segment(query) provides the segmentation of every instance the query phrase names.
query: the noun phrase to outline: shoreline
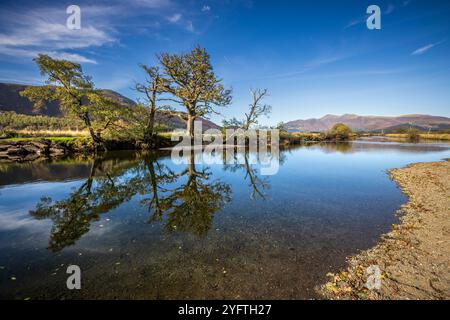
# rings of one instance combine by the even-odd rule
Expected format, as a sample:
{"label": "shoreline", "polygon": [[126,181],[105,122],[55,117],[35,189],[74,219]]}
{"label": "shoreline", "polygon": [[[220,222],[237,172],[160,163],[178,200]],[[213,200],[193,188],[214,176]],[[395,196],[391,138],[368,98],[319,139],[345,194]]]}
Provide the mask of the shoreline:
{"label": "shoreline", "polygon": [[[330,281],[318,289],[319,294],[327,299],[399,300],[416,299],[450,299],[450,161],[446,159],[440,162],[416,163],[397,169],[389,170],[390,178],[395,181],[408,198],[407,203],[403,204],[398,211],[400,221],[398,225],[393,225],[390,232],[383,235],[375,246],[356,255],[348,258],[348,265],[347,269],[336,274],[329,273]],[[370,266],[378,266],[381,273],[381,288],[370,290],[365,287],[369,275],[366,270]]]}
{"label": "shoreline", "polygon": [[[24,138],[0,139],[0,162],[30,162],[40,159],[49,159],[81,154],[97,154],[91,140],[86,137],[35,137],[33,138]],[[177,147],[179,141],[172,141],[169,136],[159,135],[155,145],[151,147],[141,141],[133,140],[105,140],[108,150],[99,151],[98,153],[113,151],[167,151]],[[329,142],[327,141],[317,141],[313,140],[309,141],[288,136],[281,139],[279,145],[284,147],[310,143]],[[244,148],[248,145],[229,144],[225,140],[223,145],[225,149],[235,148]],[[192,148],[205,148],[208,144],[202,144],[202,146]],[[183,150],[186,147],[178,147]]]}

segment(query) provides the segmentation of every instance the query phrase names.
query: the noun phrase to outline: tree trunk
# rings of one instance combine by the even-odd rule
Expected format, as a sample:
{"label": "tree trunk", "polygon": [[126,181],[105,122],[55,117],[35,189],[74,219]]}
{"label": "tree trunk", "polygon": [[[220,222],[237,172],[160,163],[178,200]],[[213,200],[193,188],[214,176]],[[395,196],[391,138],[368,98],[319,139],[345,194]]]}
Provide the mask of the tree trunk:
{"label": "tree trunk", "polygon": [[160,205],[158,193],[158,188],[156,175],[154,165],[154,161],[153,159],[149,159],[148,167],[150,175],[151,181],[151,185],[153,197],[151,203],[154,204],[154,212],[153,217],[150,221],[160,221],[162,217],[162,209]]}
{"label": "tree trunk", "polygon": [[146,143],[152,147],[154,147],[155,142],[154,135],[154,130],[155,116],[156,112],[155,108],[151,107],[149,113],[149,117],[147,123],[145,135],[144,139],[145,143]]}
{"label": "tree trunk", "polygon": [[156,101],[157,87],[156,87],[159,81],[159,78],[157,77],[154,82],[152,88],[151,92],[151,96],[147,95],[149,99],[149,111],[147,125],[144,139],[146,144],[150,145],[151,148],[155,147],[154,130],[155,119],[156,109]]}
{"label": "tree trunk", "polygon": [[195,116],[191,114],[188,114],[187,125],[187,132],[189,135],[191,139],[191,142],[193,142],[194,134],[194,126]]}
{"label": "tree trunk", "polygon": [[151,136],[155,135],[154,134],[154,131],[155,115],[156,112],[154,108],[153,107],[150,111],[150,113],[148,125],[148,131]]}
{"label": "tree trunk", "polygon": [[92,125],[88,114],[84,114],[83,117],[83,119],[87,128],[88,128],[90,135],[93,141],[95,150],[97,151],[99,147],[99,146],[103,146],[103,147],[107,152],[107,148],[103,140],[100,135],[96,134],[92,127]]}

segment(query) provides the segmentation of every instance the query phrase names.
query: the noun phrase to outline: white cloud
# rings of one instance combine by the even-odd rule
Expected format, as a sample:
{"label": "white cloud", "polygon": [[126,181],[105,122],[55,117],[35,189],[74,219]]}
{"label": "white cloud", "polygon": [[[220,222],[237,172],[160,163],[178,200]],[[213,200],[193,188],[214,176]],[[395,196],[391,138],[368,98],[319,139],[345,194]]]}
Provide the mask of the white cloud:
{"label": "white cloud", "polygon": [[195,29],[193,24],[192,21],[188,21],[186,25],[186,29],[191,32],[195,32]]}
{"label": "white cloud", "polygon": [[[88,24],[88,19],[82,19],[82,28],[79,30],[71,30],[66,27],[66,20],[67,16],[65,11],[50,9],[40,9],[27,12],[3,12],[0,16],[2,22],[4,31],[0,33],[0,54],[3,55],[17,57],[33,57],[40,53],[45,53],[57,58],[68,59],[82,63],[96,63],[95,61],[79,54],[67,52],[67,50],[71,50],[84,49],[92,47],[99,47],[116,41],[108,32]],[[100,13],[107,14],[97,7],[87,7],[82,13],[82,17],[88,17],[93,14],[99,15]]]}
{"label": "white cloud", "polygon": [[58,49],[70,49],[85,48],[93,46],[101,46],[107,43],[114,42],[114,39],[109,36],[103,31],[97,29],[91,26],[86,26],[79,30],[69,30],[64,24],[52,23],[40,20],[31,22],[27,25],[14,30],[10,34],[0,33],[0,46],[19,47],[29,46],[40,47],[44,46],[49,48]]}
{"label": "white cloud", "polygon": [[[127,20],[137,16],[149,15],[153,17],[151,25],[147,23],[140,28],[145,31],[159,27],[161,23],[172,23],[190,32],[194,32],[194,26],[191,20],[187,20],[182,14],[172,11],[177,7],[172,0],[131,0],[125,4],[117,0],[110,0],[107,4],[99,2],[94,5],[81,5],[81,30],[69,30],[66,26],[67,13],[64,6],[52,7],[23,8],[22,10],[0,10],[0,58],[33,58],[38,53],[46,53],[55,57],[68,58],[80,63],[97,63],[89,56],[94,53],[93,49],[107,45],[111,45],[119,42],[121,27],[130,25]],[[132,24],[132,27],[136,28],[141,26]]]}
{"label": "white cloud", "polygon": [[15,57],[20,57],[27,58],[31,59],[35,57],[39,54],[46,54],[54,58],[59,59],[63,59],[68,60],[79,63],[86,63],[97,64],[97,62],[82,55],[74,53],[70,53],[62,51],[50,51],[38,49],[39,50],[31,49],[9,48],[0,46],[0,55],[3,55]]}
{"label": "white cloud", "polygon": [[435,44],[430,44],[428,45],[427,45],[423,47],[419,48],[413,52],[412,51],[412,55],[421,55],[423,54],[435,46]]}
{"label": "white cloud", "polygon": [[172,23],[176,23],[180,21],[182,17],[183,16],[179,13],[176,13],[172,15],[173,16],[168,17],[168,21]]}
{"label": "white cloud", "polygon": [[429,44],[425,46],[419,48],[412,52],[411,55],[421,55],[425,53],[436,46],[444,42],[445,41],[440,41],[440,42]]}
{"label": "white cloud", "polygon": [[195,32],[195,29],[192,21],[183,19],[183,18],[182,14],[178,13],[176,13],[166,18],[171,23],[179,25],[184,27],[187,31],[191,32]]}
{"label": "white cloud", "polygon": [[171,1],[169,0],[129,0],[129,3],[138,6],[150,8],[160,8],[169,6],[171,3]]}
{"label": "white cloud", "polygon": [[209,12],[211,9],[211,7],[207,5],[204,5],[201,10],[203,12]]}

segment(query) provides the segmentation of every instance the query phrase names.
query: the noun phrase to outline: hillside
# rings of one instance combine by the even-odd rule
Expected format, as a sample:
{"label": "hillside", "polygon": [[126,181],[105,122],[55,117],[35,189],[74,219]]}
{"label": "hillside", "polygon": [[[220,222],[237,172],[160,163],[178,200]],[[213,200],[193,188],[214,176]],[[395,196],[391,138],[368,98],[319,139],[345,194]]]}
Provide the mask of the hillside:
{"label": "hillside", "polygon": [[376,131],[390,129],[406,125],[410,125],[428,130],[431,126],[432,129],[445,128],[450,125],[450,118],[427,115],[404,115],[395,117],[377,116],[363,116],[352,114],[346,114],[341,116],[333,115],[327,115],[318,119],[314,119],[298,120],[287,122],[286,125],[289,131],[322,132],[330,129],[335,123],[344,123],[356,131]]}
{"label": "hillside", "polygon": [[[26,85],[4,83],[0,83],[0,111],[13,111],[19,114],[34,115],[43,115],[55,117],[62,117],[63,115],[59,107],[58,102],[50,102],[45,104],[45,108],[41,110],[34,110],[33,105],[27,98],[20,96],[20,92],[26,88]],[[164,123],[173,128],[185,128],[185,123],[178,116],[168,117],[164,113],[157,114],[157,121]],[[124,104],[133,106],[136,102],[114,91],[105,89],[106,90],[102,90],[106,96],[113,98]],[[217,125],[209,120],[202,119],[203,127],[206,130],[212,128],[221,128]]]}
{"label": "hillside", "polygon": [[33,109],[33,105],[27,98],[20,96],[20,92],[24,90],[26,86],[25,85],[15,84],[0,83],[0,111],[13,111],[20,114],[32,115],[36,114],[52,116],[62,116],[58,103],[54,102],[46,103],[44,109],[37,111]]}
{"label": "hillside", "polygon": [[[13,111],[20,114],[33,115],[43,115],[60,117],[62,114],[58,102],[47,102],[42,110],[33,110],[33,104],[26,98],[21,96],[20,92],[26,88],[26,85],[4,83],[0,83],[0,111]],[[106,97],[107,96],[113,98],[127,105],[134,105],[135,103],[131,100],[112,90],[102,90]]]}

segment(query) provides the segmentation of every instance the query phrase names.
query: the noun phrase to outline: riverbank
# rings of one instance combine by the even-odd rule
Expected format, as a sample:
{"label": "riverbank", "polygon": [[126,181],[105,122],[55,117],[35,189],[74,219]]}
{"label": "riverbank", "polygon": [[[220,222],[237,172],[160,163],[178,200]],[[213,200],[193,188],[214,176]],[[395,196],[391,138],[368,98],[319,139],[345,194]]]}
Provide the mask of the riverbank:
{"label": "riverbank", "polygon": [[[48,137],[20,137],[4,139],[0,139],[0,161],[16,162],[33,161],[42,158],[52,158],[71,155],[72,154],[92,154],[95,150],[92,140],[88,137],[59,136],[59,137],[50,136]],[[172,132],[159,133],[154,146],[151,147],[139,141],[133,140],[106,140],[107,151],[140,150],[155,150],[173,147],[180,142],[171,140]],[[281,133],[279,142],[280,146],[284,146],[299,145],[304,143],[330,141],[334,141],[322,135],[316,134],[299,134]],[[228,143],[225,139],[223,143]]]}
{"label": "riverbank", "polygon": [[[43,158],[58,158],[76,154],[91,154],[96,152],[96,151],[91,139],[86,137],[46,137],[44,138],[20,138],[4,139],[0,140],[0,162],[23,162],[32,161]],[[131,150],[146,150],[149,148],[142,143],[130,140],[105,140],[108,151]],[[168,147],[174,144],[169,137],[160,135],[157,140],[157,144],[156,148]]]}
{"label": "riverbank", "polygon": [[[337,274],[328,274],[332,280],[318,290],[324,297],[330,299],[450,299],[450,161],[430,163],[417,163],[401,169],[390,170],[391,178],[396,181],[410,200],[400,208],[400,225],[393,225],[392,231],[382,237],[378,245],[353,257],[348,260],[348,269]],[[365,287],[368,276],[366,272],[369,266],[378,266],[381,271],[381,288],[377,290],[369,290]]]}

